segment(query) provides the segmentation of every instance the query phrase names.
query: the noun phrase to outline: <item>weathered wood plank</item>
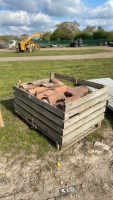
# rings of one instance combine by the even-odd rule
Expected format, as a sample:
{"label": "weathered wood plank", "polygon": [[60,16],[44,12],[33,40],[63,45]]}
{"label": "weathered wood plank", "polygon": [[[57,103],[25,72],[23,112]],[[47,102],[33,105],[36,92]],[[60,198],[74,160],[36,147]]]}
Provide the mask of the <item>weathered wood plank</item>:
{"label": "weathered wood plank", "polygon": [[83,118],[87,116],[87,117],[92,113],[98,110],[99,109],[104,107],[104,111],[106,109],[105,104],[106,106],[106,100],[101,101],[103,102],[96,103],[98,104],[91,106],[93,107],[90,107],[86,110],[83,112],[79,113],[71,118],[64,121],[64,129],[70,126],[78,121],[83,119]]}
{"label": "weathered wood plank", "polygon": [[95,88],[100,89],[104,87],[104,85],[96,83],[89,81],[84,80],[71,77],[68,76],[55,73],[54,75],[57,79],[58,78],[72,82],[75,84],[84,85],[85,86],[89,86]]}
{"label": "weathered wood plank", "polygon": [[46,109],[37,104],[33,102],[27,98],[21,95],[15,91],[14,94],[15,98],[16,98],[23,102],[27,105],[29,106],[44,116],[54,122],[62,128],[64,127],[64,125],[63,121],[60,117]]}
{"label": "weathered wood plank", "polygon": [[62,128],[61,128],[54,122],[53,122],[49,119],[39,113],[35,110],[19,100],[15,98],[14,99],[15,104],[19,105],[19,106],[28,112],[34,117],[35,117],[39,120],[43,122],[41,123],[48,125],[49,126],[57,132],[57,133],[62,135],[63,133]]}
{"label": "weathered wood plank", "polygon": [[33,116],[28,112],[16,104],[14,102],[14,107],[16,112],[24,118],[28,123],[32,124],[32,123],[36,124],[36,125],[38,129],[49,137],[53,139],[53,140],[58,142],[60,145],[62,142],[62,135],[61,137],[58,133],[48,126]]}
{"label": "weathered wood plank", "polygon": [[19,93],[21,93],[19,94],[29,99],[37,104],[50,111],[54,113],[60,117],[60,118],[64,119],[64,112],[61,110],[48,104],[45,102],[44,102],[41,100],[32,95],[27,92],[22,90],[15,86],[13,86],[13,89]]}
{"label": "weathered wood plank", "polygon": [[100,109],[90,114],[90,115],[83,118],[77,122],[76,122],[65,129],[63,131],[63,136],[65,136],[65,135],[70,133],[71,132],[75,130],[76,132],[76,128],[77,129],[82,126],[85,126],[85,124],[99,116],[104,113],[105,109],[105,107],[104,107]]}
{"label": "weathered wood plank", "polygon": [[57,78],[69,81],[74,83],[75,81],[76,83],[76,78],[70,77],[65,75],[57,74],[59,73],[54,73],[55,78]]}
{"label": "weathered wood plank", "polygon": [[97,84],[96,82],[96,84],[93,82],[80,79],[76,79],[76,83],[82,85],[92,87],[98,89],[104,88],[105,86],[101,84]]}
{"label": "weathered wood plank", "polygon": [[97,129],[99,128],[94,125],[95,126],[91,127],[85,131],[81,133],[74,138],[64,143],[60,146],[61,149],[59,150],[65,150],[79,141],[88,135],[93,132]]}
{"label": "weathered wood plank", "polygon": [[74,101],[68,102],[66,102],[65,108],[65,112],[70,110],[74,108],[76,106],[78,106],[84,103],[96,98],[102,95],[106,95],[106,99],[107,98],[108,92],[108,87],[105,87],[92,93],[88,94],[85,96],[78,99]]}
{"label": "weathered wood plank", "polygon": [[68,134],[64,136],[63,137],[62,144],[69,141],[69,140],[73,139],[80,134],[87,130],[91,127],[92,127],[97,124],[104,119],[104,113],[101,114],[101,115],[90,121],[88,121],[88,122],[77,129],[76,129]]}
{"label": "weathered wood plank", "polygon": [[102,95],[97,97],[91,100],[89,99],[90,100],[85,102],[83,101],[82,100],[82,104],[77,106],[75,103],[75,105],[72,110],[71,108],[69,111],[65,112],[65,119],[67,119],[78,113],[79,113],[85,110],[86,109],[87,109],[92,106],[93,106],[102,101],[106,100],[107,96],[108,95],[104,94]]}

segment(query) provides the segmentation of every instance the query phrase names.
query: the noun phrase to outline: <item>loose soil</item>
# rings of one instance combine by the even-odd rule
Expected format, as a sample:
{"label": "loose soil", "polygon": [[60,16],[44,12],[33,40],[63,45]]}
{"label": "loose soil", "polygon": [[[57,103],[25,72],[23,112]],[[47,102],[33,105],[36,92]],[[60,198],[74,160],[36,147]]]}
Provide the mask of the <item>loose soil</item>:
{"label": "loose soil", "polygon": [[[3,200],[58,200],[56,199],[65,200],[96,200],[113,200],[113,137],[112,139],[113,132],[112,128],[110,128],[106,130],[105,129],[103,134],[105,138],[106,144],[110,145],[110,150],[106,151],[102,149],[94,149],[93,144],[89,142],[84,139],[63,152],[53,151],[55,152],[50,152],[43,158],[38,159],[36,155],[26,156],[23,151],[18,155],[13,156],[10,153],[4,156],[3,156],[1,152],[0,173],[0,199]],[[77,186],[75,191],[65,195],[60,195],[59,189],[64,188],[71,186]],[[60,166],[56,165],[59,161]]]}
{"label": "loose soil", "polygon": [[[113,127],[109,127],[103,131],[104,141],[102,142],[110,146],[110,151],[106,151],[102,149],[95,149],[93,143],[87,141],[85,138],[79,142],[69,148],[63,152],[57,151],[49,152],[46,156],[42,158],[38,158],[37,154],[31,155],[27,155],[23,152],[17,155],[13,155],[9,153],[5,155],[1,152],[0,153],[1,162],[0,163],[0,200],[58,200],[56,199],[65,200],[103,200],[113,200]],[[76,186],[76,190],[66,195],[62,195],[59,193],[59,189],[71,186]],[[34,146],[34,150],[38,148],[38,143],[37,146]],[[103,52],[104,56],[107,54]],[[86,55],[82,55],[82,56],[88,56]],[[93,55],[88,55],[90,57]],[[6,57],[5,61],[8,59]]]}
{"label": "loose soil", "polygon": [[[112,47],[104,46],[98,46],[94,47],[78,47],[81,49],[105,49],[110,51],[108,52],[97,53],[91,54],[75,55],[69,55],[53,56],[40,56],[18,57],[12,57],[0,58],[0,61],[12,61],[29,60],[70,60],[83,59],[87,59],[104,58],[113,58],[113,49]],[[41,51],[49,50],[56,51],[54,50],[59,50],[63,49],[64,50],[68,50],[70,49],[70,51],[74,49],[72,48],[44,48],[44,50],[42,47]],[[7,52],[12,50],[3,49],[3,50],[1,49],[0,51],[5,51]],[[79,48],[74,48],[76,50]],[[12,51],[14,51],[13,49]]]}

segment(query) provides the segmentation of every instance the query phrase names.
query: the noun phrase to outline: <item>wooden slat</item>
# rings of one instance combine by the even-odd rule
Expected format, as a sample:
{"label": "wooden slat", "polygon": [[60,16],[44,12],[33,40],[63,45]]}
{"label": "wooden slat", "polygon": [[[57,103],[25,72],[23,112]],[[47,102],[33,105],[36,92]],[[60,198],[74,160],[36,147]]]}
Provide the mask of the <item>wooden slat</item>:
{"label": "wooden slat", "polygon": [[75,107],[67,112],[65,112],[65,119],[67,119],[78,113],[79,113],[85,110],[90,108],[90,107],[95,105],[98,104],[98,103],[103,101],[106,100],[107,95],[105,94],[102,95],[94,99],[90,100],[86,102],[83,101],[81,105]]}
{"label": "wooden slat", "polygon": [[92,113],[88,116],[85,117],[77,122],[76,122],[72,125],[71,125],[67,128],[63,130],[63,136],[70,133],[71,132],[75,130],[76,132],[76,129],[82,126],[85,126],[85,124],[99,116],[104,113],[105,109],[105,107],[102,108]]}
{"label": "wooden slat", "polygon": [[71,118],[64,121],[64,129],[70,126],[78,121],[83,119],[83,118],[87,116],[87,117],[92,113],[98,110],[99,109],[104,107],[105,110],[106,100],[105,100],[101,102],[100,102],[95,105],[93,105],[93,106],[88,108],[88,109],[83,112],[79,113]]}
{"label": "wooden slat", "polygon": [[54,122],[62,128],[64,127],[64,124],[62,119],[58,116],[48,110],[33,102],[27,98],[21,95],[15,91],[14,94],[15,98],[16,98],[25,103],[25,104],[29,106],[44,116]]}
{"label": "wooden slat", "polygon": [[54,113],[61,118],[64,119],[64,112],[61,110],[46,103],[32,95],[27,92],[24,91],[15,86],[13,86],[13,89],[19,93],[21,93],[19,94],[27,98],[36,103],[36,104],[41,106],[46,109],[52,112],[53,113]]}
{"label": "wooden slat", "polygon": [[75,81],[76,83],[76,79],[75,78],[64,75],[59,74],[55,73],[54,74],[55,78],[57,78],[69,81],[74,83]]}
{"label": "wooden slat", "polygon": [[70,110],[74,108],[76,106],[78,106],[86,102],[96,98],[104,94],[106,95],[106,99],[107,98],[108,92],[108,87],[105,87],[92,93],[88,94],[85,96],[78,99],[74,101],[68,102],[66,102],[65,111],[65,112]]}
{"label": "wooden slat", "polygon": [[98,89],[104,88],[105,86],[101,84],[96,83],[96,84],[93,82],[80,79],[76,79],[76,83],[82,85],[92,87]]}
{"label": "wooden slat", "polygon": [[100,89],[104,87],[104,85],[96,83],[89,81],[84,80],[71,77],[68,76],[55,73],[56,74],[54,74],[56,78],[58,78],[72,82],[75,84],[84,85],[84,86],[88,86],[98,89]]}
{"label": "wooden slat", "polygon": [[35,117],[39,120],[43,122],[41,123],[48,125],[49,126],[57,132],[57,133],[62,135],[63,133],[62,129],[55,123],[53,122],[49,119],[39,113],[35,110],[19,100],[15,98],[14,99],[15,104],[19,105],[19,106],[28,112],[34,117]]}
{"label": "wooden slat", "polygon": [[81,133],[71,140],[68,141],[62,144],[60,148],[62,148],[59,150],[65,150],[79,141],[91,133],[95,131],[98,127],[97,127],[94,125],[95,126],[91,127],[85,131]]}
{"label": "wooden slat", "polygon": [[[31,125],[32,123],[32,121],[36,124],[38,129],[40,130],[49,137],[53,139],[53,140],[58,142],[60,145],[62,142],[62,135],[61,137],[58,133],[48,126],[33,116],[25,110],[16,104],[14,102],[14,107],[16,112],[23,117],[26,121],[30,123]],[[30,122],[31,120],[31,123]]]}
{"label": "wooden slat", "polygon": [[4,126],[4,124],[1,111],[0,109],[0,128],[1,130]]}
{"label": "wooden slat", "polygon": [[73,139],[80,134],[87,130],[91,127],[97,124],[104,119],[104,113],[101,114],[101,115],[90,121],[85,124],[77,129],[64,136],[63,137],[63,143],[66,142],[67,142],[72,139]]}

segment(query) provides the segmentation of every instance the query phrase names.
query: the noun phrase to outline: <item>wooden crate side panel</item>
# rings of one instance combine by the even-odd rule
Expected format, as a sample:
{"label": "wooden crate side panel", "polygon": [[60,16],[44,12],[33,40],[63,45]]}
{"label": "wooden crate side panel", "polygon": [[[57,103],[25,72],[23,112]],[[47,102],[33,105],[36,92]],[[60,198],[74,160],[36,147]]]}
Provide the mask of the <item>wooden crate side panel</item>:
{"label": "wooden crate side panel", "polygon": [[94,119],[104,113],[105,109],[105,107],[104,107],[100,109],[90,114],[90,115],[83,118],[77,122],[75,122],[75,123],[71,125],[67,128],[63,130],[63,136],[65,136],[65,135],[70,133],[71,132],[75,130],[76,132],[76,129],[82,127],[80,126],[85,126],[85,124],[92,120],[93,122],[93,118]]}
{"label": "wooden crate side panel", "polygon": [[71,118],[64,121],[64,129],[65,129],[72,125],[80,120],[81,120],[85,117],[87,116],[87,117],[92,113],[98,110],[99,109],[104,107],[104,111],[105,110],[106,100],[105,100],[101,102],[100,102],[97,104],[90,107],[84,111],[80,113],[79,113]]}
{"label": "wooden crate side panel", "polygon": [[61,110],[53,106],[51,106],[51,105],[46,103],[32,95],[22,90],[15,86],[12,88],[18,93],[23,96],[32,101],[38,105],[46,109],[55,114],[61,118],[64,119],[64,112]]}
{"label": "wooden crate side panel", "polygon": [[99,128],[95,126],[94,126],[92,127],[91,127],[85,131],[76,136],[75,138],[68,141],[62,144],[60,148],[62,149],[60,150],[64,150],[68,148],[76,143],[88,135],[93,132],[97,129]]}
{"label": "wooden crate side panel", "polygon": [[69,140],[73,139],[80,134],[92,127],[100,122],[104,119],[104,113],[101,114],[101,115],[88,122],[80,127],[74,130],[68,134],[64,136],[63,137],[63,143],[62,144],[69,141]]}
{"label": "wooden crate side panel", "polygon": [[106,85],[105,87],[92,93],[88,94],[85,96],[78,99],[74,101],[68,102],[66,102],[65,107],[65,112],[66,112],[74,108],[75,107],[87,102],[94,99],[100,97],[98,96],[106,95],[106,99],[107,98],[108,92],[108,88]]}
{"label": "wooden crate side panel", "polygon": [[46,109],[35,103],[23,96],[16,92],[14,92],[14,94],[15,98],[20,100],[20,101],[24,103],[38,112],[42,115],[46,117],[48,119],[49,119],[54,122],[62,128],[63,128],[64,124],[62,119],[53,113]]}
{"label": "wooden crate side panel", "polygon": [[68,76],[55,73],[54,75],[57,79],[58,78],[72,82],[75,84],[84,85],[84,86],[88,86],[98,89],[100,89],[104,87],[102,84],[100,84],[89,81],[84,80],[71,77]]}
{"label": "wooden crate side panel", "polygon": [[16,112],[22,117],[29,123],[32,125],[33,124],[35,124],[39,130],[51,138],[55,141],[57,141],[60,145],[62,142],[62,135],[61,137],[58,133],[48,126],[33,116],[28,112],[16,104],[14,102],[14,107]]}
{"label": "wooden crate side panel", "polygon": [[76,79],[76,83],[82,85],[92,87],[98,89],[104,88],[105,86],[101,84],[96,83],[96,84],[93,82],[85,80],[80,79]]}
{"label": "wooden crate side panel", "polygon": [[54,73],[54,77],[57,78],[69,81],[74,83],[75,81],[76,83],[76,78],[75,78],[68,76],[60,74]]}
{"label": "wooden crate side panel", "polygon": [[67,112],[65,112],[65,119],[68,119],[74,115],[79,113],[85,110],[90,108],[90,107],[95,105],[98,104],[98,103],[103,101],[106,100],[107,95],[105,94],[104,94],[100,96],[90,100],[89,98],[89,101],[86,102],[82,101],[82,104],[77,106],[76,107],[76,103],[74,108],[73,106],[73,109],[72,109]]}
{"label": "wooden crate side panel", "polygon": [[17,104],[18,105],[29,113],[34,117],[35,117],[39,120],[43,122],[42,123],[47,125],[51,127],[53,129],[59,133],[57,134],[61,134],[62,136],[63,132],[62,129],[55,123],[53,122],[49,119],[39,113],[35,110],[19,100],[15,98],[14,99],[15,104]]}

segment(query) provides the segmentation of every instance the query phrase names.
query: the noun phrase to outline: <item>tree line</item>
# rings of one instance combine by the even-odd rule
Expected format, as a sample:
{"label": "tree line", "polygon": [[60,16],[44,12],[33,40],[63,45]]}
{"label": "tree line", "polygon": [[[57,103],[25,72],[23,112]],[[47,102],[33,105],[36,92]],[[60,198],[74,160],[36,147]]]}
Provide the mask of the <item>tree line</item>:
{"label": "tree line", "polygon": [[80,28],[80,24],[78,22],[74,21],[75,22],[63,22],[59,24],[56,25],[56,29],[52,32],[54,33],[48,32],[44,33],[42,37],[43,40],[75,40],[79,38],[85,40],[106,39],[108,41],[113,41],[113,31],[105,31],[101,26],[95,27],[97,26],[91,26],[89,25],[85,27],[81,32]]}
{"label": "tree line", "polygon": [[[42,34],[42,38],[41,39],[46,41],[57,40],[57,41],[64,40],[75,40],[79,38],[83,39],[84,40],[89,40],[94,39],[92,40],[99,39],[106,39],[108,41],[113,41],[113,31],[105,31],[101,26],[95,27],[97,26],[91,26],[89,25],[85,27],[81,32],[80,28],[80,24],[76,21],[72,22],[62,22],[56,25],[55,30],[53,32],[49,32],[49,31]],[[5,36],[0,36],[0,40],[4,40],[7,41],[13,39],[19,39],[18,36],[4,35]],[[23,35],[28,36],[26,33],[22,35],[20,37],[21,39]]]}

